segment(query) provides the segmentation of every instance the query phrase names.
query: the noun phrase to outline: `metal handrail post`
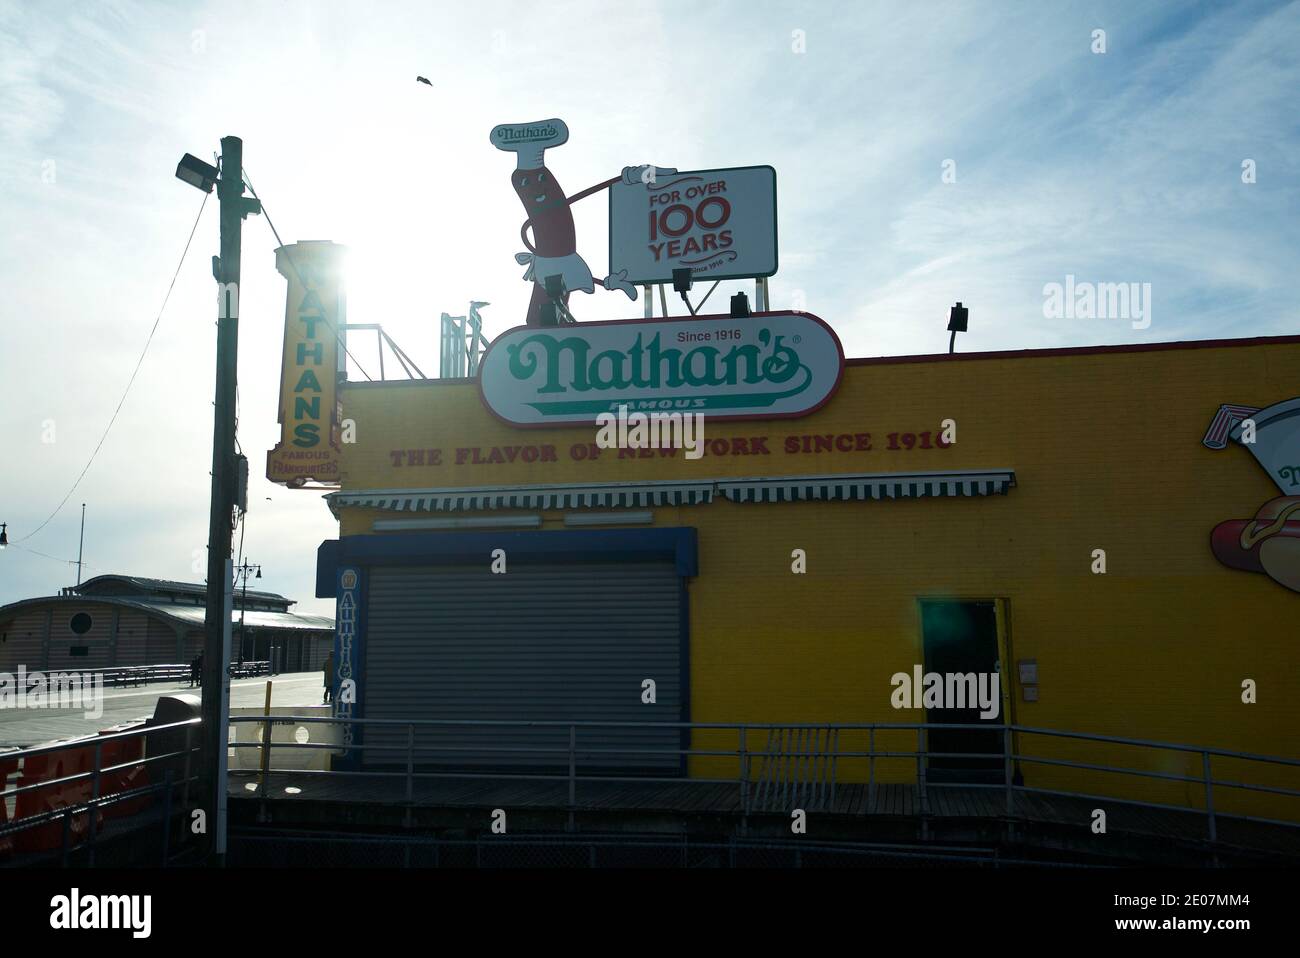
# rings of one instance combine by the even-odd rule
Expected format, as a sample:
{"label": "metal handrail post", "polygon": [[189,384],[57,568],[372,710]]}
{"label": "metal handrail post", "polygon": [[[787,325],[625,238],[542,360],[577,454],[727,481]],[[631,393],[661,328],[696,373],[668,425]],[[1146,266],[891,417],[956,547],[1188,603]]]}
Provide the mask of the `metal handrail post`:
{"label": "metal handrail post", "polygon": [[925,750],[924,739],[924,726],[917,726],[917,767],[920,807],[920,812],[922,816],[928,815],[928,802],[924,755]]}
{"label": "metal handrail post", "polygon": [[1211,759],[1209,751],[1202,751],[1203,774],[1205,785],[1205,794],[1209,840],[1213,842],[1217,841],[1217,826],[1213,801],[1213,781],[1211,771]]}
{"label": "metal handrail post", "polygon": [[94,749],[94,765],[92,779],[92,793],[89,814],[88,830],[89,834],[88,855],[88,865],[93,868],[95,856],[95,844],[97,835],[96,822],[98,814],[98,801],[100,793],[100,773],[102,762],[102,742],[96,742]]}
{"label": "metal handrail post", "polygon": [[160,867],[167,867],[168,858],[171,820],[173,771],[169,768],[164,774],[164,787],[162,825],[162,851]]}
{"label": "metal handrail post", "polygon": [[868,756],[869,766],[868,796],[867,807],[867,814],[871,814],[874,805],[876,788],[874,773],[875,767],[875,728],[874,724],[869,730]]}
{"label": "metal handrail post", "polygon": [[262,741],[259,796],[260,802],[258,817],[259,822],[269,821],[267,802],[267,783],[269,774],[270,758],[270,750],[272,746],[272,726],[271,715],[272,683],[268,680],[266,687],[264,710],[263,737]]}
{"label": "metal handrail post", "polygon": [[413,757],[415,733],[414,724],[407,725],[407,748],[406,777],[405,781],[406,787],[405,793],[408,806],[413,800]]}
{"label": "metal handrail post", "polygon": [[70,817],[72,808],[70,805],[62,818],[62,843],[60,861],[60,867],[64,868],[68,867],[68,858],[70,843],[70,832],[71,824]]}
{"label": "metal handrail post", "polygon": [[573,830],[575,826],[576,788],[576,725],[570,723],[569,730],[569,758],[568,781],[568,829]]}
{"label": "metal handrail post", "polygon": [[[831,809],[835,809],[837,780],[838,747],[839,741],[839,728],[835,727],[833,735],[833,739],[834,743],[831,747],[832,756],[831,761],[830,803]],[[830,737],[828,734],[828,741]]]}
{"label": "metal handrail post", "polygon": [[192,741],[192,734],[193,726],[187,725],[185,729],[184,779],[182,797],[182,808],[189,809],[189,798],[191,771]]}
{"label": "metal handrail post", "polygon": [[742,817],[748,814],[749,802],[749,765],[747,751],[747,726],[741,724],[739,730],[740,792]]}
{"label": "metal handrail post", "polygon": [[263,724],[263,734],[261,746],[260,779],[260,792],[265,796],[269,771],[272,730],[272,723],[268,713]]}
{"label": "metal handrail post", "polygon": [[413,758],[415,734],[414,724],[408,724],[406,774],[405,786],[406,804],[404,815],[404,823],[408,828],[412,823],[412,816],[411,812],[413,801]]}
{"label": "metal handrail post", "polygon": [[1006,810],[1006,814],[1008,818],[1014,817],[1013,763],[1013,757],[1011,731],[1009,726],[1004,726],[1004,775]]}

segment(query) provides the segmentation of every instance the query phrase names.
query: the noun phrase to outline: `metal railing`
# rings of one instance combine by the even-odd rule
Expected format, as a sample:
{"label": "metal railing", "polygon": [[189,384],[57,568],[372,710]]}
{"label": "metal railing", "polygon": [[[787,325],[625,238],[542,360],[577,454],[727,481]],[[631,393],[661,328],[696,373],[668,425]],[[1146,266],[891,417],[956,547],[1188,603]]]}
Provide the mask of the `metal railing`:
{"label": "metal railing", "polygon": [[[102,685],[111,687],[138,686],[156,682],[175,681],[187,681],[191,675],[191,666],[187,664],[153,664],[136,666],[116,666],[84,669],[71,666],[26,670],[26,677],[28,689],[57,676],[76,677],[83,688],[93,685],[96,679],[102,677]],[[246,661],[229,665],[231,678],[243,678],[267,675],[270,671],[270,661]]]}
{"label": "metal railing", "polygon": [[[1021,796],[1040,795],[1110,802],[1204,816],[1203,839],[1219,844],[1221,821],[1251,822],[1296,829],[1300,821],[1223,812],[1220,796],[1225,791],[1300,799],[1300,788],[1216,776],[1215,764],[1237,764],[1256,773],[1267,768],[1293,770],[1300,785],[1300,760],[1214,748],[1033,727],[914,723],[830,724],[698,723],[347,719],[318,715],[231,716],[229,722],[261,725],[261,741],[231,742],[229,747],[262,749],[261,772],[231,773],[261,776],[256,796],[267,801],[267,775],[290,772],[296,779],[358,780],[383,783],[385,798],[401,797],[409,822],[418,783],[441,780],[526,781],[563,786],[557,806],[568,810],[571,828],[582,797],[604,785],[673,784],[735,788],[742,822],[749,817],[797,808],[837,811],[836,796],[847,786],[865,786],[867,801],[857,814],[872,815],[875,795],[882,784],[877,767],[883,761],[914,768],[915,814],[924,822],[934,814],[931,798],[948,788],[995,790],[1005,796],[1000,818],[1011,823],[1027,819]],[[12,818],[0,813],[0,851],[22,831],[59,822],[63,832],[59,859],[66,864],[74,847],[84,846],[86,862],[93,865],[101,810],[151,796],[161,805],[163,861],[167,860],[170,823],[179,810],[188,809],[190,786],[197,781],[198,718],[0,752],[0,809],[14,808]],[[1033,766],[1194,786],[1199,800],[1180,803],[1024,784],[1017,770]],[[1016,743],[1028,738],[1192,756],[1198,774],[1032,753]],[[337,726],[363,731],[397,733],[394,743],[273,741],[272,730],[276,725]],[[540,742],[420,743],[418,731],[469,729],[498,736],[525,728],[550,736]],[[89,767],[67,774],[7,786],[9,775],[72,749],[90,753]],[[939,751],[929,747],[929,736],[935,732],[967,731],[1001,736],[1000,752]],[[980,760],[999,770],[998,781],[935,781],[932,774],[935,759]],[[276,749],[343,751],[351,761],[329,769],[277,768],[272,761]],[[118,742],[183,730],[185,739],[106,765]],[[613,730],[659,732],[681,743],[676,747],[612,745],[592,739]],[[162,781],[131,788],[122,787],[126,771],[160,767]],[[19,815],[20,796],[44,790],[46,807]],[[684,774],[689,762],[710,763],[690,771],[734,767],[735,775]],[[845,780],[844,770],[853,762],[866,771],[865,782]],[[882,747],[882,738],[914,740],[914,747]],[[661,770],[676,765],[674,774],[637,771],[636,762]],[[84,818],[86,836],[72,836],[76,823]],[[386,755],[378,765],[363,761],[366,755]],[[365,801],[364,790],[346,798]],[[520,768],[521,757],[533,766]]]}
{"label": "metal railing", "polygon": [[[415,802],[415,782],[437,779],[565,782],[571,822],[580,784],[617,783],[735,785],[744,817],[776,808],[833,809],[846,762],[865,761],[868,814],[878,789],[877,763],[887,759],[913,763],[919,816],[932,816],[931,797],[938,790],[953,788],[995,790],[1004,794],[1003,818],[1021,818],[1017,797],[1036,794],[1107,802],[1204,815],[1204,838],[1217,843],[1220,819],[1300,829],[1300,803],[1294,821],[1221,811],[1216,789],[1300,798],[1300,789],[1215,777],[1214,761],[1244,763],[1256,771],[1266,768],[1294,769],[1300,786],[1300,760],[1210,747],[1015,725],[924,723],[838,723],[796,724],[679,722],[675,723],[370,719],[280,715],[232,717],[230,722],[262,724],[261,741],[231,744],[233,748],[263,748],[262,780],[271,772],[292,771],[295,776],[397,781],[403,785],[402,801]],[[1023,784],[1023,769],[1034,766],[1195,785],[1203,801],[1179,803]],[[1150,768],[1074,760],[1017,749],[1016,741],[1034,737],[1097,744],[1118,750],[1145,749],[1197,758],[1198,774],[1190,775]],[[684,746],[671,749],[579,744],[579,733],[615,729],[676,731],[688,742],[701,733],[735,735],[735,748]],[[322,724],[364,729],[405,730],[402,744],[273,742],[272,725]],[[418,729],[472,729],[488,730],[532,729],[554,731],[555,744],[453,745],[416,743]],[[736,776],[620,774],[611,761],[635,755],[663,760],[720,759],[735,762]],[[349,768],[276,770],[270,762],[276,748],[323,749],[356,757]],[[997,752],[937,751],[927,747],[930,733],[964,731],[1000,736],[1003,747]],[[931,764],[935,759],[982,760],[996,768],[997,782],[933,780]],[[452,767],[469,755],[478,760],[495,755],[508,767],[513,756],[516,768]],[[914,748],[880,748],[879,736],[915,735]],[[381,767],[362,767],[364,755],[384,752],[394,759]],[[866,749],[844,747],[843,740],[853,734],[866,737]],[[522,755],[537,767],[522,772],[516,764]],[[768,739],[760,752],[750,748],[758,734]]]}
{"label": "metal railing", "polygon": [[[125,819],[127,832],[151,823],[160,824],[160,863],[165,865],[171,857],[170,838],[174,818],[187,808],[190,786],[198,781],[198,717],[172,723],[153,725],[142,724],[123,731],[94,735],[72,740],[0,752],[0,813],[0,853],[13,853],[25,834],[57,822],[62,829],[57,851],[60,865],[66,866],[72,853],[81,852],[87,865],[94,866],[103,811],[148,799],[150,814],[143,816],[134,811]],[[184,730],[184,745],[179,749],[151,754],[144,744],[141,756],[105,765],[105,757],[117,744]],[[36,759],[78,758],[67,753],[92,753],[89,769],[20,784]],[[131,771],[160,765],[162,781],[131,787],[117,787]],[[29,814],[19,814],[23,795],[35,792],[44,808]],[[15,857],[21,863],[26,859],[47,860],[55,850],[45,847],[29,852],[17,851]],[[85,839],[72,835],[80,821],[84,821]],[[6,788],[10,774],[16,783]],[[15,814],[6,814],[11,806]]]}

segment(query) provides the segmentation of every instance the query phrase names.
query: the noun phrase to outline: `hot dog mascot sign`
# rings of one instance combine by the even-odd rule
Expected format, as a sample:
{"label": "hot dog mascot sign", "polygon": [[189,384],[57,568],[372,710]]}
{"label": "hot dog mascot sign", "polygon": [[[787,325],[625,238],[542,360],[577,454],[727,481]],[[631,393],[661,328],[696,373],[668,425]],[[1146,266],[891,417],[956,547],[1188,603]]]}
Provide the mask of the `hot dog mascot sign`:
{"label": "hot dog mascot sign", "polygon": [[1287,588],[1300,593],[1300,396],[1263,408],[1226,404],[1221,406],[1202,443],[1212,449],[1224,449],[1229,439],[1246,447],[1275,482],[1282,494],[1263,504],[1253,518],[1228,520],[1217,525],[1210,536],[1213,554],[1223,564],[1235,569],[1265,574]]}
{"label": "hot dog mascot sign", "polygon": [[[544,325],[544,308],[553,298],[546,288],[547,281],[559,284],[555,297],[567,308],[570,294],[576,291],[593,293],[596,283],[609,290],[621,290],[631,299],[637,299],[637,287],[628,280],[626,269],[597,281],[576,249],[576,233],[570,205],[621,181],[630,184],[677,172],[673,169],[649,166],[626,167],[621,175],[597,184],[571,196],[567,196],[545,161],[545,150],[562,146],[568,139],[568,128],[562,120],[554,118],[535,122],[499,124],[491,132],[490,140],[499,150],[516,153],[516,168],[511,178],[514,189],[524,207],[527,218],[521,228],[521,238],[527,250],[516,255],[516,262],[528,266],[523,279],[535,283],[526,321],[529,326]],[[531,227],[533,242],[527,236]]]}

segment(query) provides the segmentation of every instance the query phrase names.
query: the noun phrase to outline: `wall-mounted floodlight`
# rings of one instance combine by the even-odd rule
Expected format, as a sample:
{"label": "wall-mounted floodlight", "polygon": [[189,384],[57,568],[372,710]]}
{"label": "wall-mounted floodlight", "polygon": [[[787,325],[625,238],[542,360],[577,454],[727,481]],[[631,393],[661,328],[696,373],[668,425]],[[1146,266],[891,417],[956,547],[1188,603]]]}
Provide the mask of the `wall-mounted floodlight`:
{"label": "wall-mounted floodlight", "polygon": [[742,291],[733,295],[730,300],[730,318],[748,318],[751,314],[747,295]]}
{"label": "wall-mounted floodlight", "polygon": [[955,349],[955,337],[958,332],[966,332],[968,327],[968,308],[964,307],[959,300],[950,310],[950,317],[947,329],[951,332],[949,354],[953,353]]}
{"label": "wall-mounted floodlight", "polygon": [[690,314],[694,316],[696,312],[689,299],[688,294],[693,285],[693,270],[687,267],[673,268],[672,273],[673,290],[680,295]]}
{"label": "wall-mounted floodlight", "polygon": [[219,177],[219,172],[217,168],[199,159],[191,154],[186,153],[178,164],[175,175],[179,179],[206,193],[211,193]]}

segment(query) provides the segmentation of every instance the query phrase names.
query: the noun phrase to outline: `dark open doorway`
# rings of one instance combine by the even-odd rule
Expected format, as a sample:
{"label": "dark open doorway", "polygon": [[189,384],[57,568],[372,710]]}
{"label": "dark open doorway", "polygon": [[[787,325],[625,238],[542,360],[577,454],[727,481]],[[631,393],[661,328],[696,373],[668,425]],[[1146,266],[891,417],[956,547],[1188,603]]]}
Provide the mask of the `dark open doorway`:
{"label": "dark open doorway", "polygon": [[[925,672],[943,675],[973,673],[978,678],[998,670],[998,636],[997,613],[994,601],[922,600],[921,605]],[[999,782],[1004,777],[1002,730],[1003,724],[1001,685],[999,680],[996,717],[982,718],[980,707],[927,709],[927,721],[931,723],[989,725],[989,731],[971,729],[931,730],[928,737],[929,752],[989,754],[995,757],[935,757],[928,760],[927,777],[936,782]]]}

